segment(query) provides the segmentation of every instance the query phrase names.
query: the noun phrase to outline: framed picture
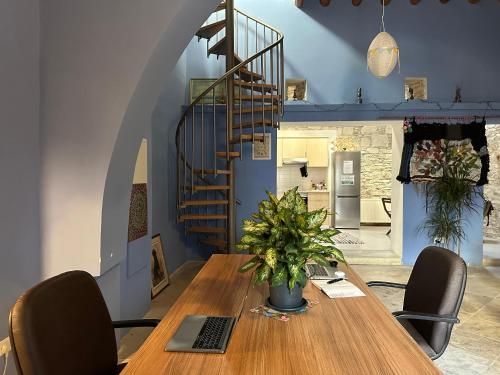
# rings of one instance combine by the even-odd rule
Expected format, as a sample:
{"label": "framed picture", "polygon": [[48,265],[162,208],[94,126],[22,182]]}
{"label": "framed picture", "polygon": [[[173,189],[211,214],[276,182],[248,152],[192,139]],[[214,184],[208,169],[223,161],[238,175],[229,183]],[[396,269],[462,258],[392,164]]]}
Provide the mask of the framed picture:
{"label": "framed picture", "polygon": [[302,101],[307,100],[307,81],[304,79],[286,79],[286,101]]}
{"label": "framed picture", "polygon": [[160,235],[154,236],[152,240],[151,272],[151,280],[152,284],[151,288],[152,292],[152,299],[156,296],[169,284],[169,280],[164,255],[162,243]]}
{"label": "framed picture", "polygon": [[132,189],[129,211],[128,240],[129,243],[147,235],[148,231],[148,218],[147,214],[148,210],[147,205],[147,184],[142,183],[138,184],[133,184]]}
{"label": "framed picture", "polygon": [[423,100],[427,100],[428,96],[427,91],[427,78],[423,77],[405,77],[405,88],[404,86],[405,93],[405,100],[416,100],[414,99]]}
{"label": "framed picture", "polygon": [[[253,142],[252,147],[252,159],[255,160],[271,160],[271,135],[270,133],[266,133],[264,138],[264,142],[260,141]],[[262,133],[255,133],[255,135],[265,135]]]}
{"label": "framed picture", "polygon": [[[215,79],[198,78],[200,79],[190,79],[190,86],[189,90],[190,94],[190,103],[192,103],[207,89],[217,80]],[[226,104],[226,88],[224,82],[223,82],[215,87],[215,104]],[[213,93],[209,93],[205,98],[203,102],[205,104],[213,104]]]}

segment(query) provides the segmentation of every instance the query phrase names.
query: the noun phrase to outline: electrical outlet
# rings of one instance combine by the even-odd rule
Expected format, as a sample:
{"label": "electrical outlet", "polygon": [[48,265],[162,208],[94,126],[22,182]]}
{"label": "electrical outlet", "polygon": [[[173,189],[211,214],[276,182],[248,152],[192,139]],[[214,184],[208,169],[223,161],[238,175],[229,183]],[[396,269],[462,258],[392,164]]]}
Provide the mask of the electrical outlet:
{"label": "electrical outlet", "polygon": [[6,338],[0,342],[0,356],[4,356],[9,352],[11,351],[10,341],[8,337]]}

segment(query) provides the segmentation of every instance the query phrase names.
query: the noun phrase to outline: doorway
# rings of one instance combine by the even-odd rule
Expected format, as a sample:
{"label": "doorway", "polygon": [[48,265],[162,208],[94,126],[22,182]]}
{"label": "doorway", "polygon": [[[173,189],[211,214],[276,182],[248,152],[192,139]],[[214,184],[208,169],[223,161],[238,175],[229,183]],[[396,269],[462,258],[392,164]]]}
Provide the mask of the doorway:
{"label": "doorway", "polygon": [[[400,264],[402,248],[402,229],[397,220],[391,220],[391,216],[402,219],[402,187],[395,179],[398,172],[402,143],[398,138],[402,139],[401,122],[357,121],[337,121],[335,122],[298,122],[283,123],[278,133],[277,149],[277,193],[280,197],[285,191],[295,186],[299,186],[299,192],[307,198],[309,211],[325,207],[330,213],[325,225],[331,227],[342,226],[341,233],[334,238],[338,248],[342,250],[351,264]],[[351,161],[346,160],[346,175],[341,177],[344,184],[356,184],[359,178],[359,196],[343,201],[357,203],[358,225],[344,226],[340,225],[342,212],[336,192],[342,182],[336,181],[335,154],[347,151],[360,154],[360,166],[357,172],[354,164],[351,172]],[[304,166],[307,170],[307,176],[303,175]]]}

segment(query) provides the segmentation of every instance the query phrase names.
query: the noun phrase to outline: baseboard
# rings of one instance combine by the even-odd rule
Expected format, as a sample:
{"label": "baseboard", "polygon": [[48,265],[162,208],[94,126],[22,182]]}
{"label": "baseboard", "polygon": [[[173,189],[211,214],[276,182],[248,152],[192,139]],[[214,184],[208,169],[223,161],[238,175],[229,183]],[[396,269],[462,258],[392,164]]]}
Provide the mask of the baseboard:
{"label": "baseboard", "polygon": [[368,222],[363,222],[362,221],[361,226],[375,226],[386,227],[390,227],[391,225],[391,223],[387,223],[373,222],[374,223]]}

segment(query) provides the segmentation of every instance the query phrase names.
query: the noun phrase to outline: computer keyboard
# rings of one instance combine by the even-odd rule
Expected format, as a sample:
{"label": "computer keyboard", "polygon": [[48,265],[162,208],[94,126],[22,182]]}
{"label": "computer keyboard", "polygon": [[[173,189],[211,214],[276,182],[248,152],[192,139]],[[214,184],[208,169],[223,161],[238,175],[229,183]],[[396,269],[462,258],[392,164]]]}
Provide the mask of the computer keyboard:
{"label": "computer keyboard", "polygon": [[307,266],[310,276],[328,276],[328,274],[323,266],[321,266],[317,264],[309,264],[305,265]]}
{"label": "computer keyboard", "polygon": [[205,322],[200,331],[197,338],[194,343],[192,347],[194,349],[222,349],[225,333],[229,326],[231,322],[231,317],[207,317]]}

